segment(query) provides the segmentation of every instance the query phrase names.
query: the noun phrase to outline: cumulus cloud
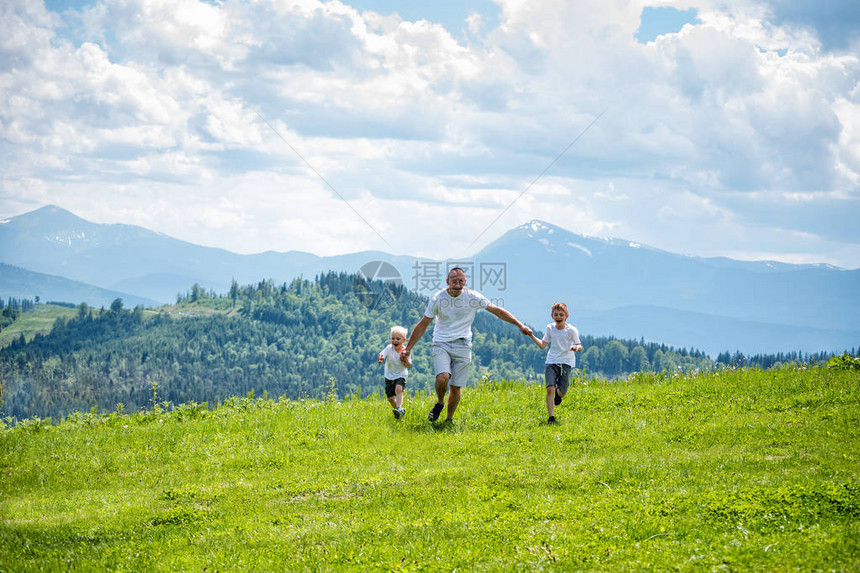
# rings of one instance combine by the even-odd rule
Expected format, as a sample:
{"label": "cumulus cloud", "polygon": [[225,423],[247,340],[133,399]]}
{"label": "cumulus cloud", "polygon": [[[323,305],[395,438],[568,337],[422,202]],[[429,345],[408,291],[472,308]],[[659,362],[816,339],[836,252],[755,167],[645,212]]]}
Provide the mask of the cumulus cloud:
{"label": "cumulus cloud", "polygon": [[811,0],[771,0],[767,5],[774,24],[791,28],[812,29],[823,48],[830,50],[843,50],[857,46],[860,41],[860,5],[852,0],[831,0],[827,2],[819,2]]}
{"label": "cumulus cloud", "polygon": [[[374,248],[444,258],[480,236],[474,251],[515,224],[537,217],[585,234],[612,234],[675,251],[798,260],[813,258],[860,267],[860,232],[847,221],[860,215],[860,69],[853,26],[842,25],[856,16],[853,4],[839,1],[816,13],[805,0],[685,0],[672,6],[696,10],[697,20],[643,44],[636,39],[644,7],[666,5],[661,1],[607,2],[600,0],[498,0],[498,22],[473,13],[455,33],[436,21],[358,10],[347,1],[205,2],[198,0],[100,0],[60,15],[26,0],[0,0],[0,152],[7,160],[0,175],[0,216],[10,216],[51,202],[97,220],[136,223],[189,240],[245,252],[298,249],[327,254]],[[409,245],[393,239],[409,229]]]}

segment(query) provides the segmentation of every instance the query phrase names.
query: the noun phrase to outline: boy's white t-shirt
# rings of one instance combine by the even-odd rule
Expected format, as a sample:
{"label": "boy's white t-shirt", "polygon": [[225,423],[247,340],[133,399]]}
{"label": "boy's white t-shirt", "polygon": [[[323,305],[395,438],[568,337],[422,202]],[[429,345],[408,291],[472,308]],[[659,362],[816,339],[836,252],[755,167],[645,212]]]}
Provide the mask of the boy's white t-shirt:
{"label": "boy's white t-shirt", "polygon": [[575,352],[569,349],[572,345],[581,345],[578,329],[567,323],[564,329],[557,329],[554,322],[547,325],[542,341],[550,342],[545,364],[567,364],[574,368],[576,359]]}
{"label": "boy's white t-shirt", "polygon": [[395,380],[399,378],[406,378],[408,375],[408,367],[401,361],[399,352],[389,343],[380,354],[383,358],[384,370],[384,377],[389,380]]}
{"label": "boy's white t-shirt", "polygon": [[444,289],[432,296],[425,311],[424,316],[435,319],[433,335],[433,342],[446,342],[462,338],[470,342],[472,338],[471,328],[476,312],[480,309],[485,309],[491,304],[490,300],[479,292],[464,288],[458,297],[453,297]]}

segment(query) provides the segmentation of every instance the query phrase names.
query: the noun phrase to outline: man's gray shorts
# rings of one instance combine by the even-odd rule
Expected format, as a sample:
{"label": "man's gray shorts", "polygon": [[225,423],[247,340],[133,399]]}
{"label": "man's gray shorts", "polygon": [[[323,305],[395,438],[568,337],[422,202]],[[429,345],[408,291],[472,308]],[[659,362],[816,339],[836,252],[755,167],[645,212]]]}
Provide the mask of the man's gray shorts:
{"label": "man's gray shorts", "polygon": [[447,373],[451,375],[449,381],[449,386],[464,387],[467,383],[471,358],[471,342],[463,338],[444,342],[433,342],[432,349],[435,370],[435,374]]}
{"label": "man's gray shorts", "polygon": [[546,364],[545,372],[546,382],[546,387],[556,386],[558,392],[563,395],[567,392],[572,368],[570,365],[564,364]]}

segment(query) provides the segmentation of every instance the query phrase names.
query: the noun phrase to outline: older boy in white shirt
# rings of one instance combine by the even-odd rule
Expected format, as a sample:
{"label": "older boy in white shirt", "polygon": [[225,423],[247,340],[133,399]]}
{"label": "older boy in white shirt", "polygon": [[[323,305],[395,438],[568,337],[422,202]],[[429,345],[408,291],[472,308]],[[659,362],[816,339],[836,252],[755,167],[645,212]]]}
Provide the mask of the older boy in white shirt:
{"label": "older boy in white shirt", "polygon": [[556,422],[554,415],[554,406],[560,404],[568,389],[571,372],[576,362],[575,352],[581,351],[582,347],[578,330],[565,322],[569,316],[567,305],[559,302],[552,306],[551,315],[554,322],[547,325],[543,338],[539,340],[533,333],[530,338],[542,349],[549,347],[545,364],[546,392],[546,403],[548,414],[548,423],[552,424]]}

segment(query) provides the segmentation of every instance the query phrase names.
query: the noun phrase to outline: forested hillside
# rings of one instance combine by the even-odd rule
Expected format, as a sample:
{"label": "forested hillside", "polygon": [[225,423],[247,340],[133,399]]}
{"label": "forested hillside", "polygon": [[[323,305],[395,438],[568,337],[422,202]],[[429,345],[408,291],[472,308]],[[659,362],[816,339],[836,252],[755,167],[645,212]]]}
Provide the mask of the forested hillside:
{"label": "forested hillside", "polygon": [[[174,306],[152,311],[138,307],[127,310],[119,299],[108,309],[95,310],[81,304],[74,319],[58,319],[51,332],[27,342],[22,337],[0,351],[0,377],[3,381],[2,416],[18,420],[33,417],[61,417],[75,411],[114,410],[120,403],[127,412],[159,403],[213,402],[250,393],[294,399],[325,396],[333,382],[337,395],[380,392],[382,371],[375,358],[388,341],[389,327],[398,323],[411,329],[423,312],[427,298],[400,287],[391,291],[390,304],[369,305],[356,296],[354,275],[329,273],[313,281],[299,280],[278,286],[269,281],[243,287],[235,284],[229,293],[217,296],[196,286]],[[580,354],[580,365],[588,375],[597,374],[609,377],[640,370],[711,369],[715,363],[701,352],[671,349],[664,345],[591,337],[583,333],[584,352]],[[512,326],[482,311],[475,321],[473,381],[482,377],[542,379],[545,353]],[[408,389],[432,389],[429,331],[415,349]],[[530,325],[538,331],[546,325]]]}

